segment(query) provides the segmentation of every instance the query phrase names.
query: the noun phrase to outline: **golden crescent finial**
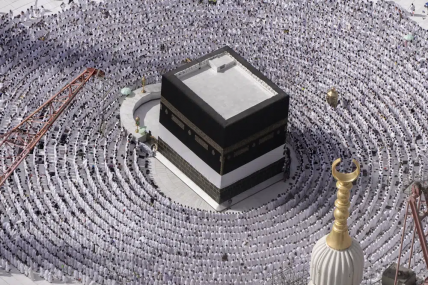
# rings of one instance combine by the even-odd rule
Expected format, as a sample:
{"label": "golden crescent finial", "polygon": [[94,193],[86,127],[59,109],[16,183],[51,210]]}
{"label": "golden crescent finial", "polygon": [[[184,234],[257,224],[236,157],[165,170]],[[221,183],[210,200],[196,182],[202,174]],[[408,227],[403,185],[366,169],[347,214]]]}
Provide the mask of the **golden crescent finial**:
{"label": "golden crescent finial", "polygon": [[352,245],[352,238],[349,236],[347,224],[347,219],[349,216],[349,210],[350,204],[349,200],[350,196],[350,190],[352,187],[352,182],[356,180],[360,173],[360,166],[358,162],[354,159],[352,160],[357,168],[354,172],[350,173],[341,173],[336,170],[336,167],[341,161],[340,157],[333,162],[332,167],[332,173],[333,177],[337,180],[336,187],[338,188],[337,197],[335,203],[336,209],[335,207],[334,214],[335,220],[331,231],[326,240],[327,245],[334,249],[339,250],[344,250],[348,248]]}
{"label": "golden crescent finial", "polygon": [[335,160],[332,165],[332,174],[335,179],[339,181],[347,183],[348,182],[352,182],[356,180],[360,173],[360,166],[358,162],[354,159],[352,161],[356,166],[357,169],[354,172],[350,173],[341,173],[336,170],[336,166],[341,162],[341,158],[339,158]]}

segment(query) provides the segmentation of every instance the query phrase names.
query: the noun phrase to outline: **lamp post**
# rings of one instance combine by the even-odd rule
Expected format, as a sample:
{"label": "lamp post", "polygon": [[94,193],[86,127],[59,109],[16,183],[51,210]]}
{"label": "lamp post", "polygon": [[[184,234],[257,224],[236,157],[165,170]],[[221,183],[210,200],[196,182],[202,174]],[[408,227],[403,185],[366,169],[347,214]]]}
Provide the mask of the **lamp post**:
{"label": "lamp post", "polygon": [[326,99],[328,104],[333,107],[336,108],[338,104],[338,93],[335,88],[336,87],[332,87],[327,93],[327,97]]}
{"label": "lamp post", "polygon": [[136,133],[140,132],[139,131],[140,122],[140,118],[137,116],[135,119],[136,129]]}
{"label": "lamp post", "polygon": [[146,82],[146,80],[144,76],[142,78],[142,93],[146,92],[145,91],[144,86],[145,88]]}

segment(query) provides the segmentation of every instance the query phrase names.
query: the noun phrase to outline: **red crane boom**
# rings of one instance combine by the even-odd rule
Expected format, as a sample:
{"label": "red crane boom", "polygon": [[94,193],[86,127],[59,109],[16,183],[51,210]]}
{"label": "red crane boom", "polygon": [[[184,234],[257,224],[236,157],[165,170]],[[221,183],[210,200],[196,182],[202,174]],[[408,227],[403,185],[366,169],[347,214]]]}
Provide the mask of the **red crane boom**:
{"label": "red crane boom", "polygon": [[94,68],[88,68],[73,80],[26,118],[19,124],[5,134],[0,136],[0,155],[2,155],[2,165],[0,168],[0,188],[6,180],[13,172],[49,129],[64,110],[65,110],[76,95],[93,75],[103,73]]}
{"label": "red crane boom", "polygon": [[[395,277],[394,284],[395,285],[397,284],[398,280],[400,264],[400,259],[402,254],[402,250],[406,227],[406,223],[409,213],[414,221],[414,225],[412,241],[410,254],[409,261],[409,270],[413,254],[415,235],[417,233],[420,243],[425,263],[428,269],[428,247],[426,238],[428,234],[425,234],[423,227],[422,221],[428,216],[428,194],[427,190],[420,185],[412,184],[412,193],[408,199],[407,204],[406,212],[404,220],[403,229],[399,251]],[[422,202],[426,202],[427,209],[424,213],[420,213],[420,210]],[[428,285],[428,278],[426,278],[423,284]],[[424,196],[425,201],[421,201]],[[410,214],[409,211],[409,206],[410,208]]]}

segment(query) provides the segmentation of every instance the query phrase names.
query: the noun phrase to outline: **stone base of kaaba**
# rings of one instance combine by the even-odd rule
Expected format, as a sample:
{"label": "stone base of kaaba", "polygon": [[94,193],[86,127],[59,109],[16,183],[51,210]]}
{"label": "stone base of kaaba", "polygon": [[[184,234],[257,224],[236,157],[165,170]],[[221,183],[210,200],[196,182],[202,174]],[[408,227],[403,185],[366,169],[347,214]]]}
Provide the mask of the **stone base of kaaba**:
{"label": "stone base of kaaba", "polygon": [[261,169],[238,181],[224,188],[220,189],[206,179],[201,173],[185,160],[176,152],[160,137],[158,137],[158,152],[177,168],[201,189],[213,200],[217,203],[223,205],[221,208],[225,208],[224,204],[234,197],[250,189],[254,190],[255,187],[261,188],[257,191],[264,189],[267,185],[263,188],[263,182],[274,179],[274,183],[282,179],[282,169],[284,165],[284,158],[281,159]]}

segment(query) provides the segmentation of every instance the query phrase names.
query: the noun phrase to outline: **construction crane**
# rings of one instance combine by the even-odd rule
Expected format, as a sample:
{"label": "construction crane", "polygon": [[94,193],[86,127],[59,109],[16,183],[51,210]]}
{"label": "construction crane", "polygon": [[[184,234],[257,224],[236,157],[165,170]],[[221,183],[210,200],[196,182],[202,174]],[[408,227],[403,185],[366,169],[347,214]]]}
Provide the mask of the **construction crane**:
{"label": "construction crane", "polygon": [[[406,223],[409,213],[413,219],[414,225],[413,234],[408,268],[410,269],[411,262],[413,254],[415,235],[417,233],[420,243],[425,263],[428,269],[428,249],[426,237],[428,234],[424,233],[422,222],[428,215],[428,189],[423,187],[420,183],[414,183],[412,186],[412,192],[407,202],[406,212],[404,220],[403,228],[396,270],[395,276],[394,285],[397,285],[399,275],[400,263],[400,259],[402,254],[402,250],[406,227]],[[420,212],[421,205],[424,202],[427,207],[424,213]],[[423,285],[428,285],[428,276],[424,281]],[[422,201],[423,197],[425,201]],[[408,212],[410,207],[410,213]]]}
{"label": "construction crane", "polygon": [[14,171],[28,154],[35,147],[39,141],[46,133],[56,120],[67,107],[77,94],[89,80],[93,75],[104,76],[104,72],[93,68],[88,68],[47,101],[15,127],[6,133],[0,136],[0,160],[3,164],[0,164],[0,188],[6,180]]}

